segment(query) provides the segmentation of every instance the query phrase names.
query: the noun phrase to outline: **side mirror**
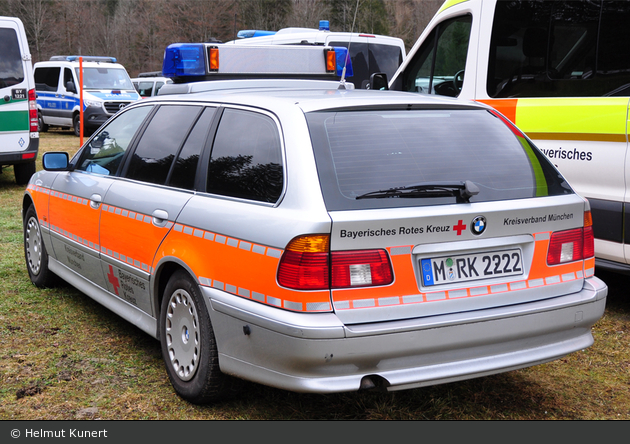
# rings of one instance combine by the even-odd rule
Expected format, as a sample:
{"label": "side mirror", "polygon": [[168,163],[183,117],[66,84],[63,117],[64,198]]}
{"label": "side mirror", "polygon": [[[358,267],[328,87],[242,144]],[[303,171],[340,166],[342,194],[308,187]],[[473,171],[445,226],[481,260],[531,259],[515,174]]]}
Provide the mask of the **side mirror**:
{"label": "side mirror", "polygon": [[387,75],[386,73],[381,72],[379,73],[373,73],[370,77],[370,89],[377,90],[389,90]]}
{"label": "side mirror", "polygon": [[43,154],[42,161],[43,166],[46,171],[63,171],[68,169],[69,163],[69,155],[65,152],[48,152]]}
{"label": "side mirror", "polygon": [[77,90],[73,82],[72,81],[68,81],[66,84],[66,89],[68,92],[77,93]]}

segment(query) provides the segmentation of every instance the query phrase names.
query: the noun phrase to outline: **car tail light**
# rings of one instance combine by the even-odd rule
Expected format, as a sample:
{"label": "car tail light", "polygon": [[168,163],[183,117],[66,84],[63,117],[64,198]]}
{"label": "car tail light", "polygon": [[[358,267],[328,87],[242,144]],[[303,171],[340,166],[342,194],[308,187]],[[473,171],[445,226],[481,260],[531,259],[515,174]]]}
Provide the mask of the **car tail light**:
{"label": "car tail light", "polygon": [[329,235],[311,235],[309,236],[300,236],[293,239],[287,246],[282,256],[278,270],[278,281],[280,285],[290,288],[304,290],[310,290],[325,289],[329,288]]}
{"label": "car tail light", "polygon": [[329,249],[329,235],[308,235],[294,238],[287,246],[281,258],[278,270],[278,283],[284,287],[301,290],[318,290],[334,288],[387,285],[393,281],[393,273],[388,254],[385,250],[336,251],[331,253]]}
{"label": "car tail light", "polygon": [[29,132],[38,132],[38,114],[36,102],[36,94],[35,89],[28,90],[29,112]]}
{"label": "car tail light", "polygon": [[585,259],[594,256],[594,237],[592,227],[592,220],[590,211],[586,211],[584,218],[584,227],[580,228],[552,233],[550,241],[547,260],[548,265],[553,265]]}
{"label": "car tail light", "polygon": [[594,249],[594,234],[592,224],[592,216],[590,211],[586,211],[584,215],[584,259],[594,257],[595,254]]}
{"label": "car tail light", "polygon": [[331,256],[332,276],[332,288],[341,288],[363,286],[386,285],[391,283],[393,279],[392,271],[388,255],[385,250],[361,250],[355,251],[332,252]]}

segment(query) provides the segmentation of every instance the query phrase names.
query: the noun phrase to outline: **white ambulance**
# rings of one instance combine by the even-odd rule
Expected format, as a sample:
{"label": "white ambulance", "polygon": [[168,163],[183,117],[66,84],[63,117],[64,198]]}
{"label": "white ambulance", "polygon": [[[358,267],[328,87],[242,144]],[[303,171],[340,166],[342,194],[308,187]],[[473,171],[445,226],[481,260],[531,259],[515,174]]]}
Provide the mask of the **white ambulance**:
{"label": "white ambulance", "polygon": [[388,86],[392,89],[471,99],[491,105],[522,129],[559,169],[578,193],[589,199],[593,214],[597,265],[619,271],[630,270],[630,185],[627,180],[630,170],[627,127],[630,94],[630,1],[542,1],[450,0],[445,2],[423,32]]}
{"label": "white ambulance", "polygon": [[34,86],[32,62],[24,27],[20,19],[13,17],[0,17],[0,167],[7,165],[13,165],[16,182],[21,185],[26,184],[36,169],[35,162],[38,153],[39,139],[37,120],[36,98]]}

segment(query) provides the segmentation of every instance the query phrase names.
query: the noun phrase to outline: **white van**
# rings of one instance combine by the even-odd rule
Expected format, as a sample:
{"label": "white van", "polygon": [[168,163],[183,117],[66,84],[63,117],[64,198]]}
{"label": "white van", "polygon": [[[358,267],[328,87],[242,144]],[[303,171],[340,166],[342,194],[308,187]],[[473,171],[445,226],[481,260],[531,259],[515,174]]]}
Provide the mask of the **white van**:
{"label": "white van", "polygon": [[407,56],[403,40],[395,37],[362,33],[338,32],[331,32],[329,28],[329,22],[321,19],[319,29],[305,28],[285,28],[275,32],[263,31],[240,31],[237,35],[240,39],[228,42],[225,44],[253,45],[286,45],[305,44],[349,48],[353,69],[353,76],[347,80],[353,83],[357,89],[363,87],[369,80],[371,74],[375,72],[385,72],[390,79]]}
{"label": "white van", "polygon": [[[49,126],[54,126],[72,128],[78,137],[80,133],[80,92],[78,87],[80,76],[80,65],[79,56],[53,56],[49,61],[34,63],[34,75],[37,94],[37,103],[40,131],[47,131]],[[123,65],[117,63],[114,57],[100,57],[82,56],[83,64],[84,133],[90,134],[97,129],[119,110],[140,98],[132,83],[128,74]]]}
{"label": "white van", "polygon": [[391,89],[449,96],[479,101],[493,106],[524,131],[558,168],[574,189],[590,201],[594,226],[597,265],[619,271],[630,271],[630,173],[630,158],[628,151],[628,115],[630,94],[630,1],[580,1],[518,0],[512,1],[480,0],[450,0],[445,2],[425,29],[389,85]]}
{"label": "white van", "polygon": [[23,25],[20,19],[13,17],[0,17],[0,167],[7,165],[13,165],[16,183],[22,185],[26,184],[36,169],[35,163],[38,152],[39,136],[37,121],[36,98],[31,57],[26,36]]}
{"label": "white van", "polygon": [[142,98],[152,97],[157,95],[162,86],[169,83],[173,83],[173,80],[169,78],[163,77],[161,71],[159,72],[140,73],[137,78],[132,78],[132,83],[136,90]]}

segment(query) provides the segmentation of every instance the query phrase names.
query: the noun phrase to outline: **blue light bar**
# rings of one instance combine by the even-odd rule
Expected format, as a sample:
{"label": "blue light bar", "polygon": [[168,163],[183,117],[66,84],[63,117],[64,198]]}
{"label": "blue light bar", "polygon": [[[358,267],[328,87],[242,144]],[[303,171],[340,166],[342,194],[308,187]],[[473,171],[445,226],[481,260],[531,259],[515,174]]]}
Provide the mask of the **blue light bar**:
{"label": "blue light bar", "polygon": [[319,23],[319,31],[330,31],[329,21],[327,20],[320,20]]}
{"label": "blue light bar", "polygon": [[84,62],[103,62],[116,63],[117,61],[116,57],[102,56],[84,56],[75,55],[71,56],[53,56],[49,59],[52,61],[78,61],[81,56]]}
{"label": "blue light bar", "polygon": [[206,74],[205,44],[170,44],[166,49],[164,55],[162,73],[165,77],[190,76],[202,76]]}
{"label": "blue light bar", "polygon": [[346,72],[345,77],[349,77],[353,76],[353,71],[352,62],[350,57],[348,53],[348,49],[345,47],[334,47],[336,58],[337,75],[340,76],[343,74],[344,63],[346,66]]}
{"label": "blue light bar", "polygon": [[276,31],[256,30],[242,30],[237,33],[237,38],[248,38],[264,36],[272,35],[276,34]]}

